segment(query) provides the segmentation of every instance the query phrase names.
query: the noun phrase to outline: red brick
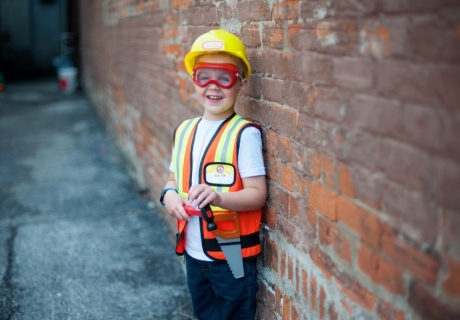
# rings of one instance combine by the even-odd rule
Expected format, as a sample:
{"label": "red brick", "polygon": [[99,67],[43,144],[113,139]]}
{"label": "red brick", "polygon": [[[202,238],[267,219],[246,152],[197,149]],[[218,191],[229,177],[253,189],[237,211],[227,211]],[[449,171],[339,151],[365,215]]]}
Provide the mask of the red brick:
{"label": "red brick", "polygon": [[255,0],[251,1],[240,1],[237,3],[238,15],[238,19],[241,21],[249,21],[254,20],[252,21],[271,20],[271,15],[270,8],[268,2],[263,0]]}
{"label": "red brick", "polygon": [[267,206],[265,206],[263,212],[262,218],[262,222],[267,225],[268,228],[273,229],[276,227],[276,211],[271,208]]}
{"label": "red brick", "polygon": [[382,227],[379,218],[373,214],[358,206],[348,199],[342,196],[338,196],[337,203],[337,219],[356,232],[358,236],[361,240],[375,248],[380,248],[380,244],[382,233]]}
{"label": "red brick", "polygon": [[329,320],[338,320],[338,314],[333,304],[330,304],[328,310]]}
{"label": "red brick", "polygon": [[277,221],[276,228],[280,233],[285,238],[287,242],[295,246],[300,250],[305,250],[305,253],[309,251],[313,244],[311,240],[314,235],[314,229],[310,223],[309,224],[308,218],[305,214],[301,213],[298,217],[291,218],[287,215],[277,215]]}
{"label": "red brick", "polygon": [[397,182],[412,189],[418,190],[423,189],[431,178],[429,174],[429,168],[431,159],[427,152],[421,150],[405,144],[393,141],[394,140],[384,139],[378,144],[379,159],[377,163],[379,169],[386,173],[392,180]]}
{"label": "red brick", "polygon": [[337,276],[336,281],[340,287],[342,291],[349,299],[358,304],[362,307],[366,309],[371,310],[374,308],[376,300],[375,294],[366,289],[363,285],[360,284],[358,280],[350,274],[343,272]]}
{"label": "red brick", "polygon": [[263,32],[263,42],[264,48],[269,47],[275,49],[283,50],[284,48],[284,23],[276,23],[274,24],[268,24],[264,25]]}
{"label": "red brick", "polygon": [[[197,26],[202,25],[205,21],[203,18],[203,7],[192,7],[187,10],[187,22],[189,25],[193,25]],[[212,19],[214,21],[215,19],[216,18]]]}
{"label": "red brick", "polygon": [[433,245],[436,240],[437,231],[434,227],[437,223],[436,205],[431,201],[429,201],[425,195],[420,192],[415,192],[405,187],[393,183],[389,183],[383,198],[382,205],[385,209],[389,219],[390,224],[394,226],[402,233],[420,243],[424,242],[428,244]]}
{"label": "red brick", "polygon": [[264,78],[262,80],[262,92],[264,99],[272,102],[281,103],[283,102],[283,81],[274,79]]}
{"label": "red brick", "polygon": [[360,35],[360,52],[366,56],[368,56],[380,59],[390,56],[390,34],[388,28],[381,26],[379,22],[375,21],[368,21],[362,28]]}
{"label": "red brick", "polygon": [[319,315],[320,319],[324,319],[324,318],[326,311],[326,296],[324,288],[321,285],[319,295]]}
{"label": "red brick", "polygon": [[293,299],[291,299],[291,308],[290,312],[291,316],[289,320],[298,320],[299,318],[299,314],[298,309],[299,309],[297,305],[295,300]]}
{"label": "red brick", "polygon": [[294,279],[294,271],[295,273],[293,261],[291,258],[288,258],[287,265],[288,276],[288,280],[293,281]]}
{"label": "red brick", "polygon": [[373,172],[369,170],[357,167],[353,171],[353,181],[355,185],[356,193],[355,197],[360,200],[367,205],[375,209],[380,210],[381,208],[381,204],[387,183],[386,177],[383,173],[379,172]]}
{"label": "red brick", "polygon": [[333,60],[333,76],[338,86],[347,89],[355,91],[362,91],[371,89],[374,84],[373,76],[374,74],[374,63],[370,60],[359,58],[347,58],[341,57]]}
{"label": "red brick", "polygon": [[347,19],[349,20],[339,19],[329,19],[325,20],[320,20],[314,23],[312,33],[315,38],[315,51],[335,56],[342,55],[355,55],[358,47],[358,35],[357,24],[355,20]]}
{"label": "red brick", "polygon": [[304,28],[303,24],[288,24],[288,46],[297,51],[302,51],[311,50],[313,51],[316,46],[316,40],[311,30]]}
{"label": "red brick", "polygon": [[[276,312],[271,310],[263,304],[259,303],[258,306],[258,315],[260,319],[269,320],[278,320]],[[276,304],[271,304],[272,306]]]}
{"label": "red brick", "polygon": [[289,197],[289,216],[290,218],[294,217],[298,217],[300,212],[303,209],[299,209],[300,204],[299,203],[299,199],[291,195]]}
{"label": "red brick", "polygon": [[341,303],[341,304],[348,313],[349,315],[353,315],[353,309],[346,301],[342,300]]}
{"label": "red brick", "polygon": [[443,106],[451,110],[458,110],[458,104],[455,104],[455,99],[456,89],[460,81],[460,77],[458,73],[459,68],[456,66],[442,67],[444,66],[434,66],[430,68],[426,68],[423,64],[409,63],[405,63],[394,61],[383,61],[376,64],[376,74],[380,75],[376,79],[376,88],[380,93],[393,98],[398,98],[406,102],[422,105],[431,106]]}
{"label": "red brick", "polygon": [[268,151],[264,156],[264,162],[266,171],[266,175],[268,179],[272,180],[276,180],[277,168],[277,161],[274,155],[267,153],[271,151],[270,146],[267,146],[267,151]]}
{"label": "red brick", "polygon": [[460,134],[460,130],[452,124],[456,121],[447,114],[438,109],[411,104],[406,104],[403,109],[403,128],[404,138],[413,145],[417,146],[450,156],[452,155],[455,159],[460,159],[460,153],[454,146],[454,138]]}
{"label": "red brick", "polygon": [[276,320],[275,319],[275,310],[276,302],[275,295],[272,289],[267,287],[264,283],[265,282],[260,282],[260,291],[258,307],[259,315],[264,319]]}
{"label": "red brick", "polygon": [[310,278],[310,301],[311,309],[314,311],[316,311],[317,301],[317,281],[315,276],[311,275]]}
{"label": "red brick", "polygon": [[353,130],[341,132],[342,138],[338,144],[338,159],[351,165],[358,165],[363,168],[376,172],[379,154],[379,144],[381,139],[369,133],[358,130],[354,128]]}
{"label": "red brick", "polygon": [[345,103],[339,99],[331,98],[333,99],[327,98],[323,99],[317,99],[314,110],[316,117],[332,122],[336,123],[340,123],[343,121],[345,112]]}
{"label": "red brick", "polygon": [[269,108],[269,104],[264,102],[257,101],[250,98],[241,97],[237,101],[235,107],[235,111],[244,117],[256,121],[257,123],[261,123],[268,124],[269,116],[268,112],[264,112],[264,108]]}
{"label": "red brick", "polygon": [[395,308],[392,303],[387,302],[379,299],[378,303],[377,304],[377,312],[381,320],[405,320],[406,318],[403,311],[396,309]]}
{"label": "red brick", "polygon": [[391,293],[403,296],[405,294],[404,285],[404,281],[402,277],[402,270],[401,270],[393,264],[387,261],[373,250],[369,247],[365,245],[361,245],[358,254],[358,264],[361,270],[367,274],[374,283],[384,286]]}
{"label": "red brick", "polygon": [[351,248],[349,240],[347,239],[335,225],[326,219],[319,218],[318,221],[318,237],[320,242],[324,245],[332,245],[335,251],[340,258],[351,264]]}
{"label": "red brick", "polygon": [[273,7],[273,18],[276,20],[291,20],[298,19],[299,15],[299,0],[280,0],[280,1],[274,4]]}
{"label": "red brick", "polygon": [[417,279],[427,284],[434,285],[436,282],[440,266],[439,259],[436,255],[430,254],[415,247],[406,242],[402,237],[397,235],[392,229],[385,227],[385,231],[382,238],[382,248],[384,253],[401,268],[408,271]]}
{"label": "red brick", "polygon": [[317,247],[316,247],[311,250],[310,255],[311,258],[317,267],[321,269],[324,275],[329,279],[333,276],[334,276],[338,273],[337,268],[335,264],[327,254]]}
{"label": "red brick", "polygon": [[291,318],[291,299],[287,295],[283,295],[282,303],[283,303],[282,315],[282,319],[285,320],[290,320]]}
{"label": "red brick", "polygon": [[269,153],[274,155],[278,159],[285,162],[290,162],[292,157],[291,141],[288,139],[271,130],[267,130],[267,139],[265,145]]}
{"label": "red brick", "polygon": [[302,290],[301,286],[302,286],[301,280],[302,280],[302,270],[300,261],[296,259],[294,269],[295,267],[295,292],[301,294]]}
{"label": "red brick", "polygon": [[452,308],[444,302],[424,285],[418,282],[413,282],[410,286],[409,297],[408,301],[410,306],[411,306],[422,320],[437,320],[456,319],[460,319],[460,311]]}
{"label": "red brick", "polygon": [[214,26],[219,25],[219,24],[222,19],[222,13],[218,8],[211,6],[205,6],[204,8],[203,6],[202,14],[203,24],[209,26]]}
{"label": "red brick", "polygon": [[448,276],[443,280],[442,285],[443,291],[450,296],[459,299],[460,297],[460,260],[453,258],[449,258],[448,263]]}
{"label": "red brick", "polygon": [[249,96],[257,99],[261,98],[262,94],[262,78],[257,77],[252,75],[243,93]]}
{"label": "red brick", "polygon": [[434,159],[432,166],[432,175],[430,181],[430,194],[433,194],[439,205],[443,207],[460,213],[460,197],[458,196],[458,192],[460,184],[460,167],[459,162],[457,162],[441,159]]}
{"label": "red brick", "polygon": [[279,254],[279,263],[280,267],[278,271],[281,278],[282,279],[284,279],[286,277],[287,261],[287,256],[285,251],[281,251]]}
{"label": "red brick", "polygon": [[242,28],[242,42],[244,43],[245,47],[251,47],[256,48],[260,47],[261,43],[261,41],[259,33],[259,25],[250,25]]}
{"label": "red brick", "polygon": [[187,7],[193,6],[195,3],[195,1],[193,0],[171,0],[171,8],[174,9],[183,9]]}
{"label": "red brick", "polygon": [[324,4],[323,2],[313,1],[301,1],[300,6],[300,16],[302,20],[307,20],[305,21],[311,20],[315,20],[319,18],[318,14],[319,10],[324,10]]}
{"label": "red brick", "polygon": [[[453,65],[441,65],[433,68],[433,72],[427,76],[431,76],[431,83],[435,90],[434,96],[426,97],[427,101],[431,101],[433,105],[440,105],[446,110],[448,115],[452,115],[454,113],[459,111],[460,107],[458,103],[458,89],[460,85],[460,66],[457,64]],[[421,71],[416,71],[415,76],[420,76]],[[425,85],[424,80],[421,84]],[[456,131],[458,130],[458,126],[456,126]]]}
{"label": "red brick", "polygon": [[[298,81],[302,80],[303,76],[301,67],[302,57],[300,54],[287,52],[272,51],[269,56],[273,60],[270,60],[272,73],[274,77],[279,78],[286,80],[294,80]],[[274,60],[277,63],[273,63]]]}
{"label": "red brick", "polygon": [[414,18],[409,31],[411,35],[410,43],[412,48],[413,54],[424,59],[438,62],[443,61],[457,63],[460,61],[460,45],[456,38],[456,33],[454,28],[452,28],[448,21],[441,19],[437,15],[433,14]]}
{"label": "red brick", "polygon": [[283,293],[281,289],[278,285],[275,285],[275,312],[282,315],[282,305]]}
{"label": "red brick", "polygon": [[308,93],[311,89],[310,85],[302,82],[294,81],[283,81],[284,84],[282,98],[283,96],[283,102],[290,107],[300,111],[307,111],[312,110],[312,105],[308,99]]}
{"label": "red brick", "polygon": [[440,237],[443,248],[444,251],[451,254],[455,254],[455,256],[460,256],[460,246],[458,245],[460,242],[460,215],[456,212],[449,210],[445,210],[442,216],[442,231]]}
{"label": "red brick", "polygon": [[337,219],[337,194],[321,184],[316,182],[312,182],[310,186],[308,204],[314,209],[315,209],[323,215],[334,221]]}
{"label": "red brick", "polygon": [[315,229],[316,224],[317,220],[317,216],[316,212],[312,209],[311,208],[307,208],[305,212],[306,212],[307,220],[308,220],[310,225]]}
{"label": "red brick", "polygon": [[426,11],[430,12],[430,11],[438,8],[444,5],[443,3],[434,2],[428,1],[423,1],[421,2],[416,0],[406,1],[395,1],[397,2],[382,0],[377,0],[377,4],[382,11],[391,13],[400,12],[407,12]]}
{"label": "red brick", "polygon": [[402,118],[403,110],[400,104],[394,100],[378,98],[373,96],[365,95],[357,95],[351,100],[347,110],[345,120],[348,124],[354,127],[359,128],[378,135],[397,138],[401,137],[403,128],[402,125]]}
{"label": "red brick", "polygon": [[335,14],[339,16],[343,16],[360,17],[364,15],[368,15],[376,12],[377,8],[377,2],[373,1],[369,2],[370,1],[357,2],[350,0],[339,0],[333,3],[333,7]]}
{"label": "red brick", "polygon": [[281,214],[288,213],[289,198],[289,194],[279,187],[273,183],[269,182],[268,187],[268,200],[267,202],[269,206],[273,207],[273,208],[277,213]]}
{"label": "red brick", "polygon": [[263,256],[264,266],[270,268],[275,272],[278,272],[279,269],[278,264],[278,247],[277,243],[273,241],[266,237],[264,238],[263,247]]}
{"label": "red brick", "polygon": [[339,163],[338,166],[338,187],[341,193],[342,193],[351,197],[355,197],[356,195],[356,189],[354,185],[351,169],[347,166],[345,164]]}
{"label": "red brick", "polygon": [[[308,179],[309,178],[311,177],[309,176],[306,168],[310,166],[309,162],[311,157],[306,155],[308,154],[310,150],[309,150],[302,144],[297,141],[292,141],[291,144],[291,154],[292,156],[291,161],[293,168],[297,171],[304,173],[308,175]],[[305,177],[304,180],[307,180],[307,177]]]}
{"label": "red brick", "polygon": [[332,83],[332,59],[325,56],[321,56],[310,54],[308,55],[303,55],[301,58],[301,69],[303,76],[303,81],[308,83],[323,84],[328,84]]}
{"label": "red brick", "polygon": [[[308,197],[308,191],[309,181],[308,179],[303,172],[295,171],[294,169],[294,177],[292,182],[291,180],[291,182],[293,186],[293,194],[304,202]],[[292,163],[291,166],[292,168]]]}
{"label": "red brick", "polygon": [[317,179],[321,179],[323,182],[332,187],[335,187],[335,167],[334,160],[328,156],[324,154],[316,153],[316,152],[312,154],[312,161],[311,159],[312,167],[312,173],[313,177]]}
{"label": "red brick", "polygon": [[270,115],[270,120],[268,123],[272,126],[273,130],[285,135],[289,136],[293,136],[295,132],[297,123],[298,113],[296,110],[289,108],[272,104],[269,110],[267,110]]}
{"label": "red brick", "polygon": [[306,301],[308,301],[309,294],[308,291],[308,287],[309,279],[307,271],[303,270],[302,271],[302,291],[303,299]]}

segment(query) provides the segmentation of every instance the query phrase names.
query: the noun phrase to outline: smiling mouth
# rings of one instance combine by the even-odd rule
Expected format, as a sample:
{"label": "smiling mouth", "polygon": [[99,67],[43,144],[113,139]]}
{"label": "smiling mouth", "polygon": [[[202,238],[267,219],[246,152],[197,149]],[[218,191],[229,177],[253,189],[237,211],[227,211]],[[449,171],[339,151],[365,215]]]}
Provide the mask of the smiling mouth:
{"label": "smiling mouth", "polygon": [[210,95],[208,95],[207,98],[214,101],[217,101],[222,99],[222,97]]}

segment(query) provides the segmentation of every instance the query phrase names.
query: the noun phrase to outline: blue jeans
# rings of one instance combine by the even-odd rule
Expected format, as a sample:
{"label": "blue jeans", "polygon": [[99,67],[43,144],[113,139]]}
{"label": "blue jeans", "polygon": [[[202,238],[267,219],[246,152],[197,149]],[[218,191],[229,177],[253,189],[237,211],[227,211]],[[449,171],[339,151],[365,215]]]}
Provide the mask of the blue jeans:
{"label": "blue jeans", "polygon": [[257,303],[256,298],[256,294],[259,289],[257,267],[257,258],[242,261],[245,275],[241,278],[235,279],[226,261],[212,261],[212,262],[196,260],[185,253],[185,257],[187,276],[187,282],[191,294],[194,311],[199,320],[252,320],[255,318]]}

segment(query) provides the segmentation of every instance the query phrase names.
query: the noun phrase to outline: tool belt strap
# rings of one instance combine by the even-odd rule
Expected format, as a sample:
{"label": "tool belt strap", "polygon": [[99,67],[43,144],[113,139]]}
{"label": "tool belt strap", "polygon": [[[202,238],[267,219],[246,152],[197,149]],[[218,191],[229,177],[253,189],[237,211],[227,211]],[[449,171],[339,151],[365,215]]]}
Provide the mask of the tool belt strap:
{"label": "tool belt strap", "polygon": [[[240,236],[241,246],[242,249],[251,247],[256,246],[260,244],[260,241],[259,232],[257,232],[247,235],[242,235]],[[221,248],[216,239],[202,239],[203,243],[203,249],[206,251],[216,252],[217,251],[222,251]]]}

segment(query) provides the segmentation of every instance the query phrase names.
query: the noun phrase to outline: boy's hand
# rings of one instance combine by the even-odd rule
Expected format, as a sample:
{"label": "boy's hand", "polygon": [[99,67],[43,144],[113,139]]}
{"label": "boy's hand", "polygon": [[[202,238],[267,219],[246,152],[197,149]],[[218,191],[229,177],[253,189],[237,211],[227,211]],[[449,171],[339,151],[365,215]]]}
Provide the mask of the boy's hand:
{"label": "boy's hand", "polygon": [[219,206],[221,199],[220,194],[213,190],[209,185],[203,184],[194,185],[190,188],[189,193],[189,202],[192,203],[192,206],[202,208],[208,204],[215,206]]}
{"label": "boy's hand", "polygon": [[190,216],[186,213],[184,209],[184,205],[190,205],[190,203],[189,202],[185,200],[175,192],[174,191],[170,191],[166,193],[164,197],[164,201],[165,207],[169,214],[173,217],[180,220],[189,220]]}

